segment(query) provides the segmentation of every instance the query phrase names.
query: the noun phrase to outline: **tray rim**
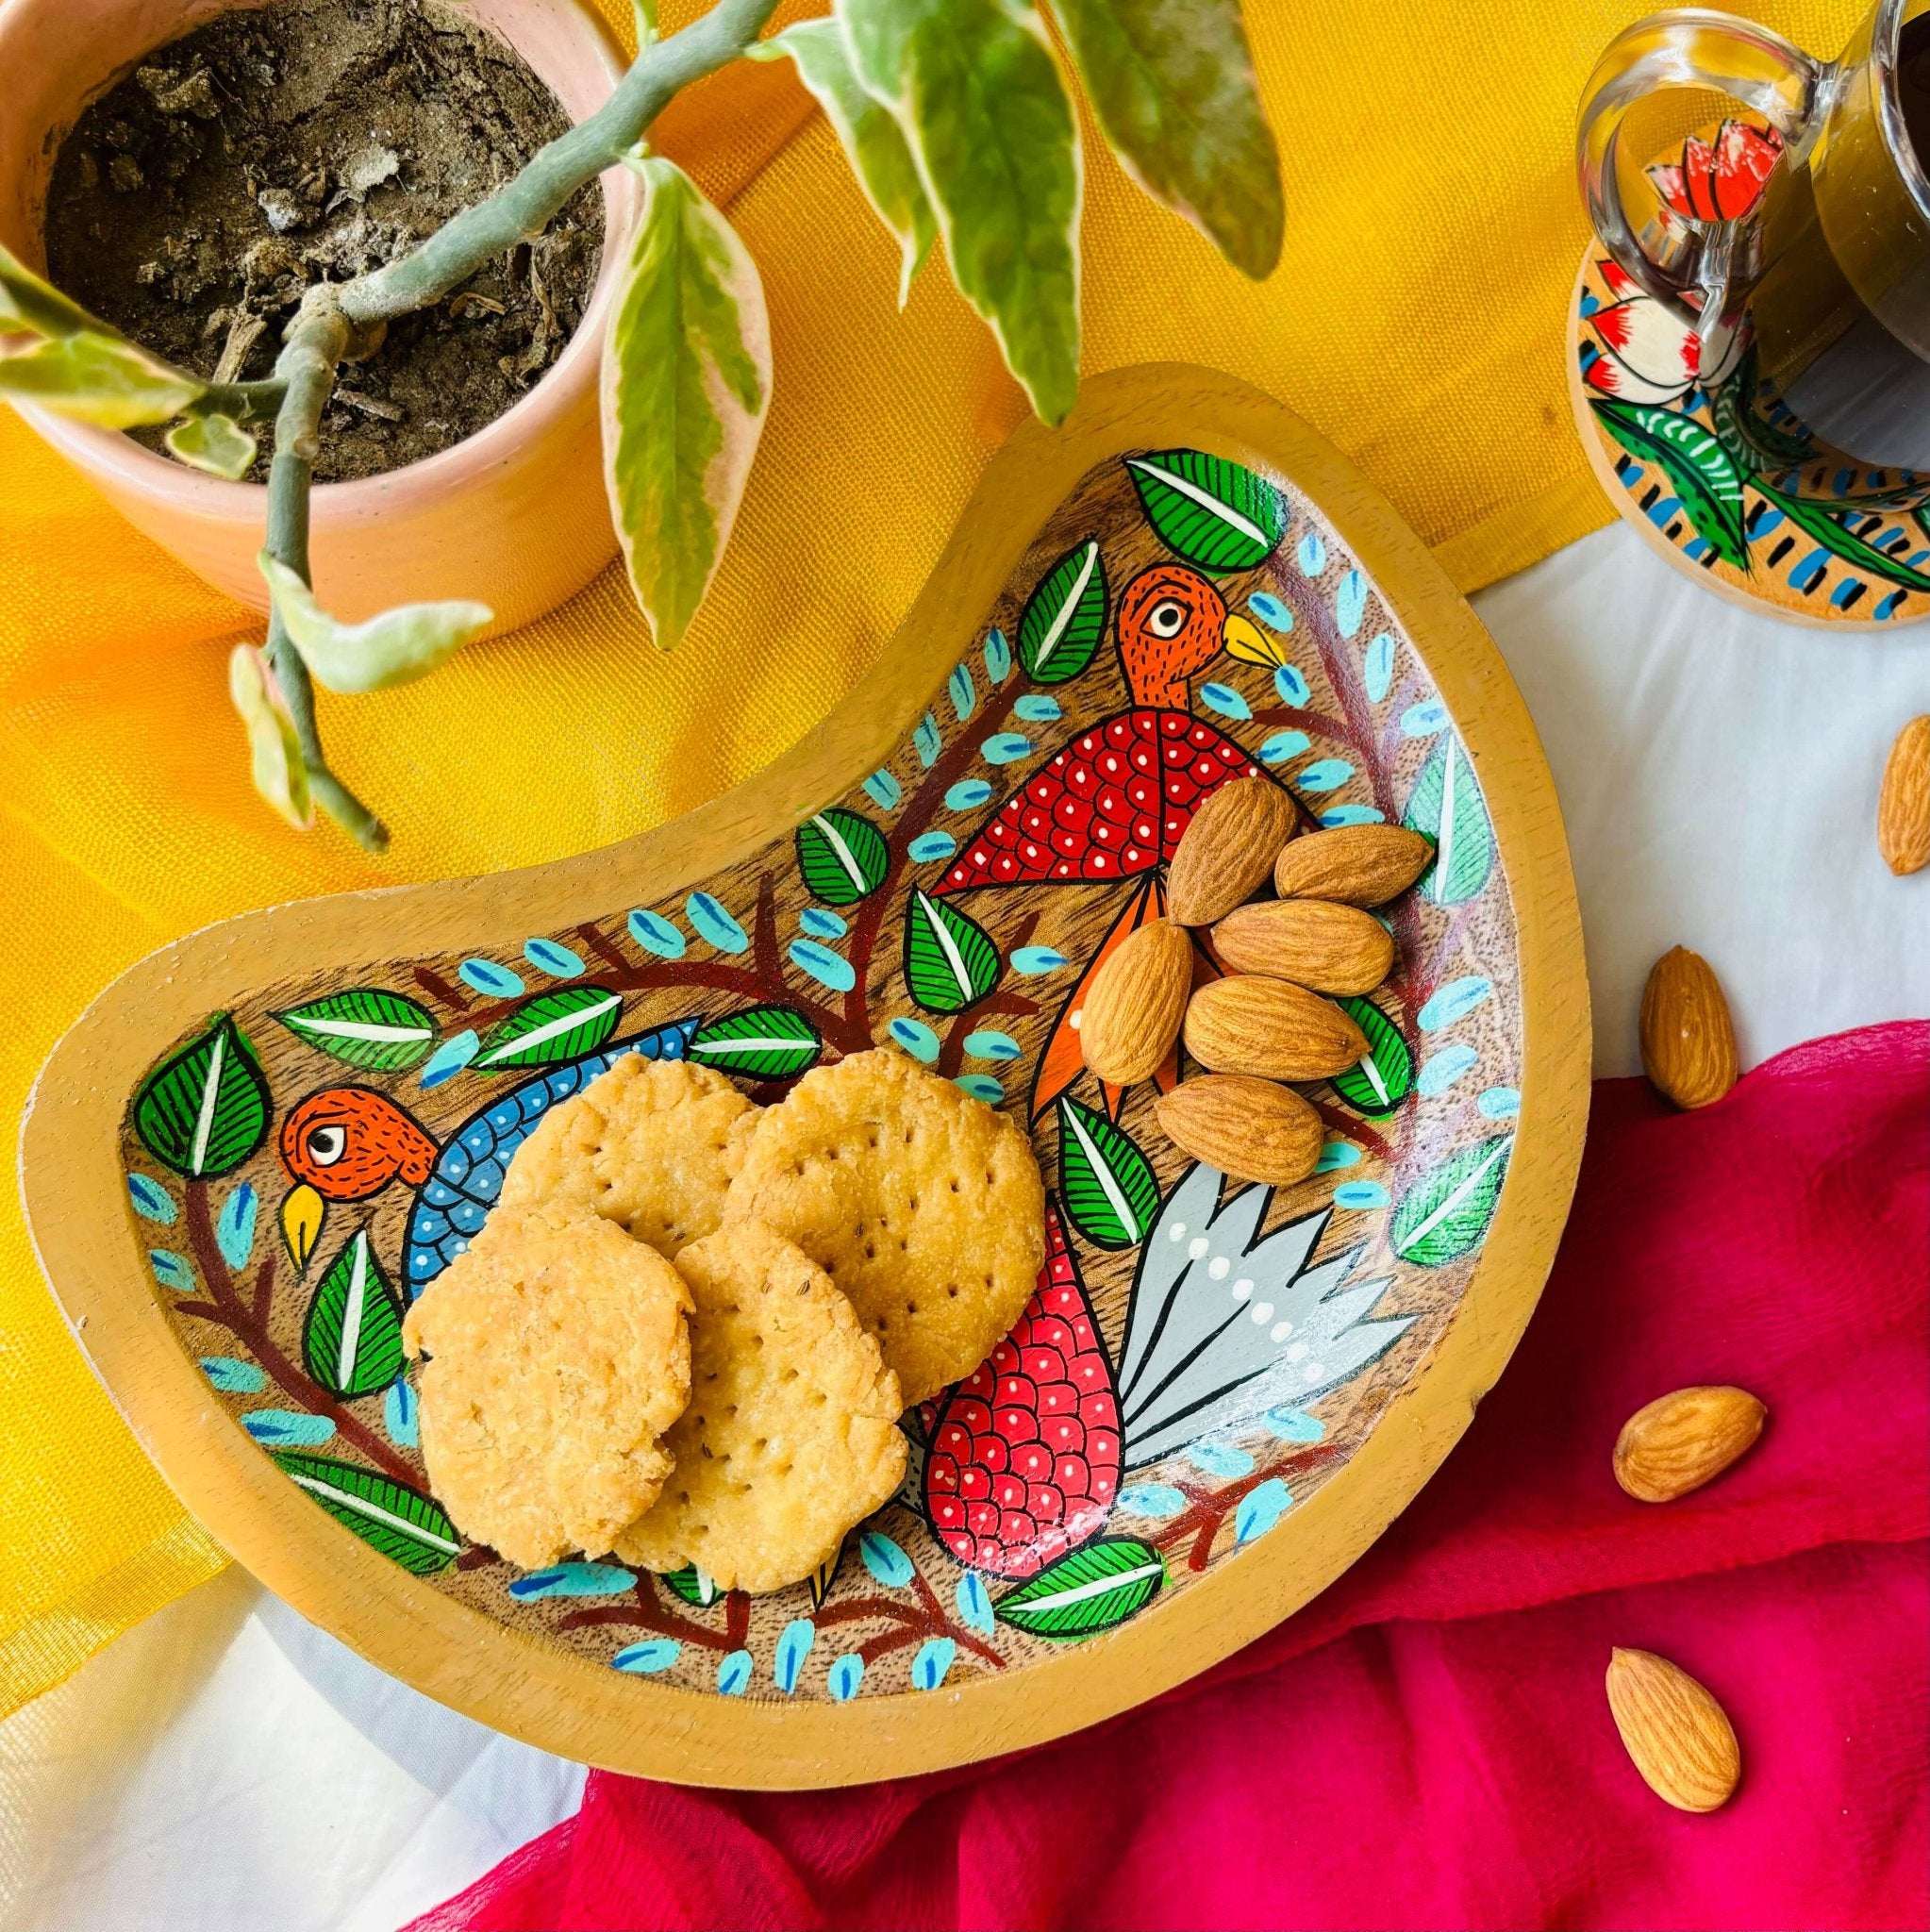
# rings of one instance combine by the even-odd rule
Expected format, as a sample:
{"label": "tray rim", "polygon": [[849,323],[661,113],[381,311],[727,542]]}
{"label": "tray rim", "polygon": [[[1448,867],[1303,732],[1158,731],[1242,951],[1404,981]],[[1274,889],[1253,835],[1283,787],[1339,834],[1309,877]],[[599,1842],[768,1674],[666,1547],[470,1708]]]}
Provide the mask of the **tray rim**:
{"label": "tray rim", "polygon": [[[1200,1673],[1296,1611],[1351,1565],[1427,1482],[1507,1361],[1539,1299],[1570,1208],[1586,1128],[1592,1037],[1580,921],[1558,802],[1536,730],[1495,644],[1420,539],[1346,458],[1283,405],[1233,376],[1167,362],[1089,377],[1073,413],[1055,431],[1028,420],[991,459],[907,615],[845,699],[774,762],[694,811],[607,848],[507,873],[281,903],[193,932],[130,967],[86,1008],[41,1069],[23,1117],[19,1173],[30,1238],[58,1307],[103,1387],[177,1497],[260,1582],[369,1661],[460,1713],[557,1755],[634,1775],[739,1789],[815,1789],[938,1770],[1041,1743],[1124,1711]],[[412,951],[486,945],[507,929],[553,930],[604,913],[646,875],[662,895],[751,854],[884,760],[933,699],[1044,521],[1092,466],[1129,447],[1199,446],[1281,473],[1331,524],[1417,642],[1481,779],[1514,904],[1522,1013],[1522,1106],[1508,1183],[1475,1269],[1428,1366],[1393,1399],[1355,1457],[1295,1510],[1295,1536],[1258,1541],[1230,1569],[1206,1575],[1160,1609],[1029,1668],[927,1692],[831,1703],[738,1699],[636,1681],[510,1629],[408,1574],[312,1506],[211,1396],[153,1293],[126,1231],[118,1132],[126,1099],[163,1041],[282,973],[392,955],[404,899]]]}

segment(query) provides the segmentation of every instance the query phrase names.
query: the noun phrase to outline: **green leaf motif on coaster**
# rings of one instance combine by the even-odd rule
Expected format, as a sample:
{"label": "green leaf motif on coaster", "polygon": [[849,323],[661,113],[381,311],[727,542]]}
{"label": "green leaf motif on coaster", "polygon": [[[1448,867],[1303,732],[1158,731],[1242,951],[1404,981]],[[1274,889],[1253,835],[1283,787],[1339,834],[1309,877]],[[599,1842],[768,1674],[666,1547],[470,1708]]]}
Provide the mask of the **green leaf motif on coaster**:
{"label": "green leaf motif on coaster", "polygon": [[1062,1557],[997,1602],[993,1609],[997,1620],[1030,1634],[1061,1641],[1083,1638],[1120,1625],[1145,1607],[1167,1580],[1163,1558],[1150,1544],[1128,1537],[1099,1541]]}
{"label": "green leaf motif on coaster", "polygon": [[295,827],[307,830],[313,823],[313,808],[307,765],[293,720],[265,654],[253,646],[237,644],[229,658],[229,693],[232,706],[244,725],[250,748],[252,780],[258,794]]}
{"label": "green leaf motif on coaster", "polygon": [[812,895],[827,906],[847,907],[864,898],[880,887],[890,868],[890,848],[884,836],[871,821],[846,808],[833,808],[811,817],[796,830],[795,844],[800,874]]}
{"label": "green leaf motif on coaster", "polygon": [[802,1073],[815,1062],[823,1047],[820,1033],[803,1014],[786,1006],[763,1005],[746,1008],[703,1024],[691,1039],[687,1058],[722,1072],[760,1080],[786,1079]]}
{"label": "green leaf motif on coaster", "polygon": [[1510,1134],[1470,1145],[1425,1175],[1397,1204],[1389,1236],[1398,1257],[1423,1267],[1442,1267],[1469,1253],[1485,1238],[1502,1191],[1514,1139]]}
{"label": "green leaf motif on coaster", "polygon": [[366,1227],[358,1230],[324,1274],[307,1312],[302,1336],[304,1361],[312,1379],[334,1394],[352,1398],[387,1389],[404,1370],[403,1310],[395,1291],[373,1253]]}
{"label": "green leaf motif on coaster", "polygon": [[391,1072],[414,1067],[427,1055],[438,1038],[439,1027],[427,1009],[412,999],[380,987],[360,987],[328,994],[275,1015],[284,1026],[306,1043],[348,1065],[366,1071]]}
{"label": "green leaf motif on coaster", "polygon": [[0,396],[40,405],[57,413],[102,427],[123,429],[169,422],[206,392],[206,384],[115,336],[92,332],[47,339],[25,353],[0,357]]}
{"label": "green leaf motif on coaster", "polygon": [[1445,733],[1420,773],[1403,816],[1402,824],[1431,839],[1437,847],[1434,861],[1418,884],[1421,894],[1439,905],[1460,905],[1479,894],[1492,872],[1495,841],[1478,781],[1456,733]]}
{"label": "green leaf motif on coaster", "polygon": [[906,982],[913,999],[928,1011],[950,1015],[963,1011],[990,993],[1004,970],[998,950],[984,927],[948,903],[934,900],[921,891],[914,891],[905,920],[904,968]]}
{"label": "green leaf motif on coaster", "polygon": [[228,480],[240,480],[251,467],[258,453],[258,440],[226,415],[212,412],[191,415],[169,431],[164,440],[169,452],[188,465]]}
{"label": "green leaf motif on coaster", "polygon": [[1201,228],[1232,264],[1256,280],[1270,275],[1280,256],[1284,213],[1277,150],[1258,96],[1238,0],[1051,0],[1101,129],[1127,172],[1148,193]]}
{"label": "green leaf motif on coaster", "polygon": [[1334,1090],[1351,1108],[1369,1118],[1381,1118],[1392,1113],[1412,1089],[1414,1067],[1412,1054],[1395,1023],[1371,999],[1358,996],[1341,999],[1337,1003],[1361,1028],[1369,1043],[1369,1055],[1330,1080]]}
{"label": "green leaf motif on coaster", "polygon": [[494,621],[491,607],[464,599],[400,606],[356,624],[343,623],[324,610],[308,582],[296,572],[263,550],[257,562],[269,586],[275,609],[303,661],[318,682],[334,692],[358,693],[391,688],[424,676]]}
{"label": "green leaf motif on coaster", "polygon": [[202,1034],[161,1063],[141,1087],[135,1100],[134,1122],[138,1137],[152,1155],[175,1172],[191,1178],[221,1177],[238,1168],[258,1149],[267,1135],[271,1109],[267,1084],[253,1049],[227,1014],[218,1015]]}
{"label": "green leaf motif on coaster", "polygon": [[628,160],[645,185],[645,206],[620,281],[603,371],[603,444],[607,488],[632,586],[658,649],[672,650],[683,638],[714,575],[738,511],[771,394],[771,354],[764,296],[756,266],[732,227],[675,165],[656,156]]}
{"label": "green leaf motif on coaster", "polygon": [[1722,560],[1746,573],[1751,568],[1743,522],[1742,475],[1718,437],[1687,414],[1649,406],[1611,400],[1594,400],[1590,406],[1605,430],[1633,457],[1662,471],[1694,529]]}
{"label": "green leaf motif on coaster", "polygon": [[1065,1095],[1059,1099],[1060,1191],[1067,1213],[1078,1231],[1096,1245],[1115,1252],[1143,1241],[1159,1210],[1158,1185],[1146,1157],[1127,1134],[1102,1114]]}
{"label": "green leaf motif on coaster", "polygon": [[1023,609],[1019,625],[1019,657],[1027,675],[1040,685],[1061,685],[1075,677],[1090,665],[1105,630],[1109,597],[1098,541],[1089,539],[1067,552],[1037,584]]}
{"label": "green leaf motif on coaster", "polygon": [[[1930,576],[1882,550],[1848,528],[1841,516],[1823,503],[1790,494],[1758,477],[1751,484],[1794,525],[1857,572],[1921,592],[1930,592]],[[1921,510],[1916,516],[1921,527],[1922,517]]]}
{"label": "green leaf motif on coaster", "polygon": [[684,1602],[698,1607],[707,1607],[722,1594],[713,1579],[694,1566],[687,1566],[677,1571],[664,1574],[660,1578],[663,1584]]}
{"label": "green leaf motif on coaster", "polygon": [[373,1471],[336,1459],[291,1451],[273,1453],[273,1459],[291,1480],[332,1516],[411,1574],[424,1577],[444,1569],[461,1549],[459,1533],[446,1513],[427,1496]]}
{"label": "green leaf motif on coaster", "polygon": [[1255,567],[1273,552],[1286,534],[1290,513],[1280,491],[1255,472],[1226,459],[1192,450],[1171,450],[1125,459],[1147,516],[1163,541],[1187,561],[1206,572],[1220,574]]}
{"label": "green leaf motif on coaster", "polygon": [[474,1072],[501,1072],[550,1065],[576,1059],[600,1048],[612,1035],[622,1016],[622,995],[605,986],[575,986],[538,995],[520,1005],[487,1036],[469,1067]]}

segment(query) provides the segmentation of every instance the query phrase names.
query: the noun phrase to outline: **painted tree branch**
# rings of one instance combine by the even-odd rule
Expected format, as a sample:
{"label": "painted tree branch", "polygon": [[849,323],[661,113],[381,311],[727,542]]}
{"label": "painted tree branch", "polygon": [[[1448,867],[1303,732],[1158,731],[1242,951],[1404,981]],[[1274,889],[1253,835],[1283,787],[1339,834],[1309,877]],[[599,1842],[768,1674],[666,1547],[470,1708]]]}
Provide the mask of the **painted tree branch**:
{"label": "painted tree branch", "polygon": [[1188,1499],[1188,1508],[1149,1540],[1165,1554],[1188,1544],[1187,1568],[1197,1573],[1206,1569],[1212,1546],[1224,1522],[1247,1495],[1270,1480],[1293,1473],[1303,1476],[1323,1470],[1335,1459],[1331,1449],[1310,1448],[1289,1452],[1217,1491],[1207,1491],[1183,1480],[1175,1485]]}

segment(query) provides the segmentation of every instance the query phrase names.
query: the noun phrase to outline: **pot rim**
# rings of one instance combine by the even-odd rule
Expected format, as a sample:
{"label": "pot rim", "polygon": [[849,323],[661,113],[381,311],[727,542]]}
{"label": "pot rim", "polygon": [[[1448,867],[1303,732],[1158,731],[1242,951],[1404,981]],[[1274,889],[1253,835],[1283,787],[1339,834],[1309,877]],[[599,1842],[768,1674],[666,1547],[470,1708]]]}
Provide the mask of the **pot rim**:
{"label": "pot rim", "polygon": [[[310,492],[311,515],[318,520],[365,522],[389,513],[397,488],[436,494],[465,489],[503,463],[509,449],[544,438],[567,413],[575,395],[597,385],[618,265],[636,207],[628,175],[619,164],[601,175],[605,217],[601,259],[582,318],[562,353],[524,395],[482,428],[445,450],[370,477],[313,484]],[[265,516],[266,484],[219,478],[147,449],[125,433],[75,421],[37,405],[17,403],[37,431],[86,472],[109,475],[115,488],[175,502],[208,521],[260,523]],[[604,18],[583,0],[563,0],[579,24],[613,92],[629,65]],[[493,22],[482,21],[487,29],[508,41]],[[547,75],[537,75],[555,92]]]}

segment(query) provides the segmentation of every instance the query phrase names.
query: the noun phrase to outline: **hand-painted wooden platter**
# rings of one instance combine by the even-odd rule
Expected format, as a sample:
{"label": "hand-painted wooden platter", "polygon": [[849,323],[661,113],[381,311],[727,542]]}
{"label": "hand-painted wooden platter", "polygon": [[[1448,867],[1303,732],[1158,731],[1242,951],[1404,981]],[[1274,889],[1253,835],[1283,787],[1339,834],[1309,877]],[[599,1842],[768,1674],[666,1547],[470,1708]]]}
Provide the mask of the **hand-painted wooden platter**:
{"label": "hand-painted wooden platter", "polygon": [[[1572,1188],[1587,1111],[1589,1009],[1558,807],[1532,726],[1494,647],[1416,538],[1339,455],[1278,405],[1222,376],[1166,366],[1096,379],[1064,428],[1022,430],[992,463],[928,586],[860,689],[772,769],[674,825],[595,854],[519,874],[275,908],[191,937],[132,969],[88,1011],[43,1070],[24,1132],[25,1193],[44,1268],[106,1385],[183,1501],[268,1585],[376,1663],[455,1707],[552,1751],[650,1776],[740,1786],[817,1786],[916,1772],[1034,1743],[1123,1709],[1196,1673],[1292,1612],[1346,1568],[1427,1480],[1509,1357],[1549,1269]],[[904,1051],[1031,1125],[1050,1192],[1050,1255],[1034,1301],[986,1369],[904,1422],[914,1447],[906,1487],[810,1585],[757,1600],[599,1559],[526,1575],[467,1541],[428,1493],[397,1331],[402,1308],[483,1224],[511,1151],[541,1112],[627,1051],[696,1059],[772,1099],[807,1066],[878,1043]],[[1294,1189],[1244,1188],[1183,1159],[1153,1124],[1157,1085],[1109,1092],[1080,1069],[1075,1024],[1084,977],[1109,942],[1161,906],[1163,866],[1201,798],[1255,770],[1289,790],[1310,821],[1402,820],[1437,839],[1436,865],[1390,915],[1401,954],[1393,979],[1356,1009],[1373,1056],[1314,1094],[1329,1132],[1320,1173]]]}

